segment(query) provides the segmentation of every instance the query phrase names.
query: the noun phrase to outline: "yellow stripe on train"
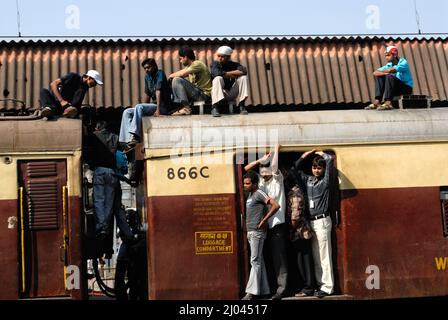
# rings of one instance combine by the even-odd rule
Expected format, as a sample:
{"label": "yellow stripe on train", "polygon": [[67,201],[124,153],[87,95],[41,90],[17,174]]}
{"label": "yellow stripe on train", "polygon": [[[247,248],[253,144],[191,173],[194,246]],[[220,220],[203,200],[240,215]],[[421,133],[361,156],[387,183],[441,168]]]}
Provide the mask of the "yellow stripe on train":
{"label": "yellow stripe on train", "polygon": [[[196,195],[213,194],[231,194],[235,193],[235,187],[234,166],[231,164],[222,163],[216,157],[211,162],[208,156],[206,161],[199,155],[176,160],[171,158],[157,159],[147,160],[147,190],[148,196]],[[217,157],[225,156],[225,154],[221,154]]]}

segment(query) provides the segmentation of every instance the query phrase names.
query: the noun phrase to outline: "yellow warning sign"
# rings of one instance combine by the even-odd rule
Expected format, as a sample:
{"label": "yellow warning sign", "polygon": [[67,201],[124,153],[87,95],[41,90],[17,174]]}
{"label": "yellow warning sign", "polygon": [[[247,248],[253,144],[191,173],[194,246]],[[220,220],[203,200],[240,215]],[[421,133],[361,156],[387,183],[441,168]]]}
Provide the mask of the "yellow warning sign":
{"label": "yellow warning sign", "polygon": [[229,254],[233,253],[233,231],[209,231],[207,232],[195,232],[195,254]]}

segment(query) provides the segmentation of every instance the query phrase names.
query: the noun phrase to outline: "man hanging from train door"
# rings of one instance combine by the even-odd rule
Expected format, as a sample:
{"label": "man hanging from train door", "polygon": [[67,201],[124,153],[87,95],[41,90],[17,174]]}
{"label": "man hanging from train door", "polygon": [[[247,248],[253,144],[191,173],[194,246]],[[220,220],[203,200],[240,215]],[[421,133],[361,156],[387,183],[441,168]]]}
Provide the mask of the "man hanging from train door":
{"label": "man hanging from train door", "polygon": [[[278,300],[283,298],[286,294],[288,275],[288,262],[286,250],[286,241],[288,234],[288,226],[285,219],[286,205],[286,200],[283,180],[283,176],[278,167],[278,159],[281,145],[276,145],[274,153],[270,152],[261,158],[246,165],[244,169],[248,171],[259,165],[260,166],[259,187],[266,192],[268,196],[276,200],[281,207],[276,214],[268,220],[268,229],[266,243],[266,250],[271,253],[266,255],[272,260],[271,266],[273,265],[277,287],[275,294],[270,298],[273,300]],[[271,162],[268,161],[272,158]]]}
{"label": "man hanging from train door", "polygon": [[257,296],[269,294],[269,285],[263,255],[263,247],[266,237],[266,223],[279,209],[279,205],[275,200],[271,198],[263,191],[259,189],[259,176],[253,171],[248,171],[243,179],[243,183],[245,191],[250,192],[246,202],[246,218],[247,238],[250,245],[250,250],[251,254],[250,259],[251,267],[249,279],[246,288],[246,294],[242,300],[252,300]]}
{"label": "man hanging from train door", "polygon": [[[329,203],[330,199],[331,181],[333,166],[333,161],[331,156],[321,151],[314,150],[306,152],[294,163],[294,167],[297,171],[304,186],[306,186],[306,198],[308,202],[309,214],[311,222],[311,226],[315,236],[312,237],[312,249],[316,281],[319,289],[315,293],[316,297],[322,298],[332,294],[334,290],[334,281],[332,261],[332,252],[331,237],[332,221],[330,215],[330,207]],[[305,174],[303,166],[306,158],[315,154],[319,155],[312,160],[312,175]]]}
{"label": "man hanging from train door", "polygon": [[107,128],[107,122],[100,120],[96,126],[95,131],[91,137],[92,159],[92,165],[94,170],[93,183],[93,193],[95,213],[96,223],[96,233],[97,237],[103,240],[111,233],[110,226],[110,221],[112,217],[116,189],[119,182],[115,172],[116,164],[116,151],[118,147],[118,136],[110,132]]}

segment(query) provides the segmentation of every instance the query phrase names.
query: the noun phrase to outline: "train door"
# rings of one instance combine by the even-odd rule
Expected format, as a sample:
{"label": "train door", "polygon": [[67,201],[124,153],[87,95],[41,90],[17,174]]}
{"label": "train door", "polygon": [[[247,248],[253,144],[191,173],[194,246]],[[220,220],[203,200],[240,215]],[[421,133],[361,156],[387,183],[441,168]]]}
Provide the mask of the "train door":
{"label": "train door", "polygon": [[47,160],[43,161],[19,161],[19,218],[20,223],[19,234],[19,245],[20,249],[19,260],[19,289],[22,298],[31,298],[57,296],[65,295],[64,267],[67,256],[68,235],[66,225],[67,209],[67,194],[66,190],[67,180],[66,160]]}

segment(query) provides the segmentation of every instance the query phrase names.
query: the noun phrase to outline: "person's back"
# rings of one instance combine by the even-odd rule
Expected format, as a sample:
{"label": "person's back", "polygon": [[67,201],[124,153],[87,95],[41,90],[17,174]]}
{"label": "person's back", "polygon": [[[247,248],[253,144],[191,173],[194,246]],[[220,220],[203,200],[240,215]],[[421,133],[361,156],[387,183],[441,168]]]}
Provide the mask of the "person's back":
{"label": "person's back", "polygon": [[188,76],[189,81],[194,85],[201,89],[202,91],[208,95],[210,95],[211,90],[212,86],[211,77],[210,73],[206,65],[202,61],[198,60],[194,60],[188,68],[192,71]]}
{"label": "person's back", "polygon": [[93,166],[96,167],[115,168],[115,153],[117,149],[118,145],[118,136],[112,133],[105,128],[99,129],[101,130],[96,130],[93,134],[92,140],[93,158]]}

